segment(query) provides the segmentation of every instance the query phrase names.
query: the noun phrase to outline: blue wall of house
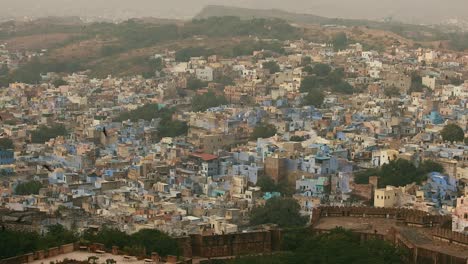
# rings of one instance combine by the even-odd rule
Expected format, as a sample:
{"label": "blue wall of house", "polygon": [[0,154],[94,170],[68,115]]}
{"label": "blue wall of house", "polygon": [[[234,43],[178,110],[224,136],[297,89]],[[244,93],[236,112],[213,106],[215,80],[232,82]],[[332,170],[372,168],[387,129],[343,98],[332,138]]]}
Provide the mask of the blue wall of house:
{"label": "blue wall of house", "polygon": [[14,157],[14,152],[11,150],[4,150],[0,149],[0,165],[6,165],[13,164],[15,160]]}

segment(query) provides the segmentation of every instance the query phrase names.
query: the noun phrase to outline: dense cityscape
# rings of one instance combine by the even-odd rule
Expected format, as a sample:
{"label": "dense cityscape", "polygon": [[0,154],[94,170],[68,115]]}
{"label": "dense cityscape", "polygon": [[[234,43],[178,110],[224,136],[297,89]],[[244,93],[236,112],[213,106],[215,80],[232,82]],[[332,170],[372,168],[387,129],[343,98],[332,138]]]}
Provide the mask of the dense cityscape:
{"label": "dense cityscape", "polygon": [[[291,31],[295,26],[273,20],[273,27],[282,27],[279,38],[262,22],[249,22],[262,30],[257,34],[239,29],[239,36],[229,36],[228,42],[237,44],[229,52],[197,46],[170,45],[142,57],[131,66],[106,64],[107,68],[119,68],[121,72],[104,71],[99,75],[93,69],[67,64],[47,66],[45,61],[55,53],[47,48],[20,48],[0,34],[0,252],[0,263],[363,263],[468,263],[468,52],[444,46],[415,45],[395,37],[390,43],[370,45],[351,37],[347,30],[360,30],[339,25],[321,25],[332,33],[327,41],[312,41]],[[101,47],[100,53],[111,56],[129,51],[119,45]],[[214,30],[208,34],[193,34],[193,38],[222,42]]]}

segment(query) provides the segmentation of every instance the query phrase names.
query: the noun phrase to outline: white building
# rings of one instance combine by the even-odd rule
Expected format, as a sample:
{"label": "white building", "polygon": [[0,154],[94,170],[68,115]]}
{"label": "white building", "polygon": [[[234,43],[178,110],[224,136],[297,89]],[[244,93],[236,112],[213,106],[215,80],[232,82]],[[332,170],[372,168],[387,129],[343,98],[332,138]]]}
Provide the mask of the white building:
{"label": "white building", "polygon": [[255,184],[256,184],[258,177],[258,173],[259,169],[257,165],[254,163],[253,163],[249,165],[245,164],[235,165],[232,166],[232,174],[235,175],[242,175],[247,177],[249,181]]}
{"label": "white building", "polygon": [[436,78],[435,76],[431,76],[427,75],[427,76],[422,77],[422,85],[423,85],[433,90],[435,89],[436,85]]}
{"label": "white building", "polygon": [[205,68],[196,69],[195,73],[197,78],[203,81],[213,81],[213,68],[209,67],[203,67]]}

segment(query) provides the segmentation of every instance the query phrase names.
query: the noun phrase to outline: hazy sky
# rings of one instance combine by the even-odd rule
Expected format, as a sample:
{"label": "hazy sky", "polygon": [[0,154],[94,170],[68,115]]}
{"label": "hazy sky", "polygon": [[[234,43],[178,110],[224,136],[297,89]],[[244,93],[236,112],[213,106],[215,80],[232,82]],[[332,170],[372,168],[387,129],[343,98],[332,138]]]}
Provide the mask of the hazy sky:
{"label": "hazy sky", "polygon": [[0,17],[47,16],[65,16],[74,15],[94,17],[102,15],[107,17],[111,15],[125,18],[132,17],[145,17],[149,16],[167,18],[188,18],[193,16],[205,6],[211,4],[267,9],[275,8],[289,11],[313,14],[330,17],[379,19],[390,16],[409,22],[437,22],[450,18],[459,18],[468,20],[468,0],[0,0]]}

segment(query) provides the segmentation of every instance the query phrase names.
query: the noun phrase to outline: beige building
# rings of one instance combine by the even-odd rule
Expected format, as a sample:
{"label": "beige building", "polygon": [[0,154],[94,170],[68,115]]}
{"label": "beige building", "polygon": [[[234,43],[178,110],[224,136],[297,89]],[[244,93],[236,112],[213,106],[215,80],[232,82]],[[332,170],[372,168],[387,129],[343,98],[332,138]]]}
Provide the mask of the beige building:
{"label": "beige building", "polygon": [[456,169],[456,176],[457,180],[464,179],[468,179],[468,167],[464,167],[458,166]]}
{"label": "beige building", "polygon": [[411,85],[411,77],[403,73],[401,73],[397,71],[386,71],[385,73],[384,71],[382,78],[383,80],[382,84],[384,88],[387,88],[394,87],[398,89],[402,92],[407,92],[409,89]]}
{"label": "beige building", "polygon": [[433,90],[435,89],[436,85],[436,77],[432,76],[428,76],[430,75],[422,77],[422,85],[423,85]]}
{"label": "beige building", "polygon": [[216,133],[212,133],[209,131],[201,128],[191,127],[188,134],[188,142],[192,144],[202,151],[206,153],[214,154],[218,151],[228,147],[235,143],[235,136],[232,134]]}
{"label": "beige building", "polygon": [[394,189],[392,188],[387,188],[389,187],[381,189],[376,189],[374,193],[374,207],[379,207],[388,208],[395,207],[396,203],[396,193]]}
{"label": "beige building", "polygon": [[463,196],[457,199],[457,205],[453,214],[452,219],[452,229],[453,231],[468,234],[468,196]]}
{"label": "beige building", "polygon": [[216,153],[218,150],[223,149],[231,145],[235,142],[234,139],[234,135],[230,134],[226,134],[228,135],[221,133],[218,134],[202,135],[200,135],[199,140],[199,148],[201,149],[206,153]]}
{"label": "beige building", "polygon": [[286,167],[286,159],[276,155],[272,157],[266,157],[264,164],[265,175],[269,177],[274,180],[275,184],[285,179],[287,174]]}
{"label": "beige building", "polygon": [[402,187],[387,186],[387,188],[375,189],[374,194],[374,207],[381,207],[385,208],[398,207],[411,207],[416,201],[416,197],[407,193],[408,188],[410,189],[415,186],[410,185],[406,185],[408,186]]}

